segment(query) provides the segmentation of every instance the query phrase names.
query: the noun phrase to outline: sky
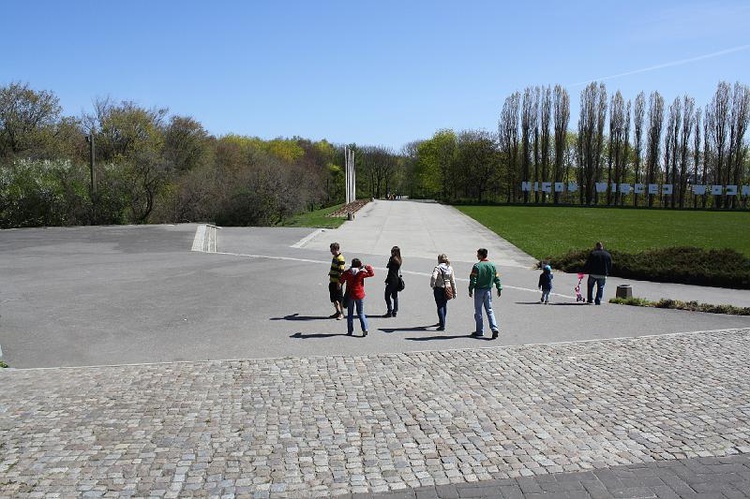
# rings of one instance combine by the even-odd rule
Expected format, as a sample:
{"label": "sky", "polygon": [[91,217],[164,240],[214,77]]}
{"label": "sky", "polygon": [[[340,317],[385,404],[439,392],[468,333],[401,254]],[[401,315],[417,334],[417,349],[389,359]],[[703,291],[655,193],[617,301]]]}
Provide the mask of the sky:
{"label": "sky", "polygon": [[296,136],[312,140],[386,147],[396,152],[412,141],[428,139],[439,129],[495,131],[505,98],[528,87],[562,85],[571,96],[571,122],[578,120],[580,93],[592,80],[604,83],[610,96],[619,90],[626,100],[634,100],[639,92],[660,92],[668,106],[674,99],[688,94],[700,108],[709,103],[720,81],[750,85],[750,3],[746,0],[666,0],[513,2],[497,0],[384,0],[376,1],[300,0],[130,0],[126,2],[91,0],[13,0],[0,6],[3,18],[0,87],[19,82],[37,91],[50,91],[58,97],[65,116],[80,116],[92,112],[96,101],[133,102],[144,108],[167,108],[170,115],[194,117],[212,135],[236,134],[266,139]]}

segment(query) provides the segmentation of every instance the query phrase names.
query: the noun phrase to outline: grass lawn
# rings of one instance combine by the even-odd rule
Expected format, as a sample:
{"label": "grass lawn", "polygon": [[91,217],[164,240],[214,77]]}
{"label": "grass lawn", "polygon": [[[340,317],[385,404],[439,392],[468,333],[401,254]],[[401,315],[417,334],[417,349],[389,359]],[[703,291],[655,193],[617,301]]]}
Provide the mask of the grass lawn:
{"label": "grass lawn", "polygon": [[331,229],[338,228],[347,219],[343,217],[329,217],[328,215],[341,208],[344,204],[340,204],[335,206],[298,215],[284,222],[282,226],[289,227],[298,227],[327,228]]}
{"label": "grass lawn", "polygon": [[733,249],[750,258],[750,212],[726,212],[599,208],[536,206],[456,206],[459,210],[475,219],[513,244],[536,258],[541,259],[562,255],[573,249],[589,249],[597,241],[602,241],[606,248],[632,253],[648,249],[683,246],[692,246],[709,249]]}

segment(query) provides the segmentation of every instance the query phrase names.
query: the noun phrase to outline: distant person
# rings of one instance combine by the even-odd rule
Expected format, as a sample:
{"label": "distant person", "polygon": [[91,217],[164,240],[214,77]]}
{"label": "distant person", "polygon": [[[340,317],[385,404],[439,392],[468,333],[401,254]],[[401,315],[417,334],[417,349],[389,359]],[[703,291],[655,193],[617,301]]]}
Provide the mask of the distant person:
{"label": "distant person", "polygon": [[553,277],[552,270],[550,265],[543,265],[543,272],[539,276],[538,287],[542,292],[540,303],[548,304],[549,300],[549,296],[551,292],[552,288],[552,283]]}
{"label": "distant person", "polygon": [[402,259],[399,246],[393,246],[391,250],[391,254],[386,266],[388,270],[385,282],[385,294],[384,296],[387,308],[386,317],[396,317],[399,309],[399,303],[398,299],[400,270],[402,263]]}
{"label": "distant person", "polygon": [[342,302],[343,298],[342,287],[340,280],[341,275],[344,271],[345,267],[345,260],[340,251],[340,246],[338,242],[334,242],[330,244],[330,251],[332,255],[332,263],[328,274],[329,278],[329,294],[330,300],[334,307],[335,311],[330,317],[339,320],[343,319],[343,307]]}
{"label": "distant person", "polygon": [[495,316],[492,307],[492,289],[493,285],[496,287],[499,298],[502,292],[502,286],[494,264],[488,260],[488,251],[484,247],[477,250],[477,258],[479,261],[473,265],[470,275],[469,282],[469,297],[474,297],[474,315],[476,328],[472,336],[477,337],[483,337],[484,333],[482,307],[486,312],[492,334],[492,339],[496,339],[499,335],[499,331]]}
{"label": "distant person", "polygon": [[[607,277],[611,273],[612,265],[612,259],[610,253],[605,250],[602,242],[597,242],[594,249],[588,256],[582,272],[590,274],[587,281],[587,304],[595,303],[600,306]],[[597,286],[597,291],[595,296],[592,301],[594,284]]]}
{"label": "distant person", "polygon": [[445,330],[446,325],[447,307],[447,302],[451,299],[455,298],[456,287],[454,271],[446,254],[440,254],[437,258],[438,264],[432,272],[430,284],[433,290],[434,298],[436,303],[438,319],[437,330],[441,331]]}
{"label": "distant person", "polygon": [[373,268],[369,265],[364,266],[358,258],[354,258],[349,269],[342,273],[340,279],[341,284],[346,283],[347,307],[347,334],[352,336],[354,331],[353,318],[354,308],[356,307],[362,331],[364,337],[368,335],[368,324],[364,308],[365,289],[364,288],[364,279],[375,275]]}

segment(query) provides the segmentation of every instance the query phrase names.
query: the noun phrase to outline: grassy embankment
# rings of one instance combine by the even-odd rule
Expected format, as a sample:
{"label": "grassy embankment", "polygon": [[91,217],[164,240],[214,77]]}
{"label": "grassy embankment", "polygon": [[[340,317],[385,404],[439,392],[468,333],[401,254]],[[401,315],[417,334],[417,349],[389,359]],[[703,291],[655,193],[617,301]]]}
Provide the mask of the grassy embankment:
{"label": "grassy embankment", "polygon": [[[613,275],[629,278],[667,282],[678,282],[745,289],[750,288],[750,212],[726,212],[561,207],[479,206],[460,206],[459,210],[472,217],[524,251],[538,259],[551,262],[554,267],[570,272],[578,271],[595,241],[602,241],[613,254],[615,265]],[[744,315],[750,315],[750,309],[666,300],[651,302],[642,299],[624,300],[611,300],[625,304]]]}

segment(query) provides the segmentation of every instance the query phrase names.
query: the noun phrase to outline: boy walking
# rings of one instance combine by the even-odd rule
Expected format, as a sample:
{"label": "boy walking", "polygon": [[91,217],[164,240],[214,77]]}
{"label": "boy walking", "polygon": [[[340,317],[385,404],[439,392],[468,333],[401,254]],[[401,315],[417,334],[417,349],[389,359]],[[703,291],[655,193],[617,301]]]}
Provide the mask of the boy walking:
{"label": "boy walking", "polygon": [[539,277],[538,288],[542,290],[542,295],[540,303],[548,304],[549,298],[550,293],[552,289],[552,283],[553,277],[550,265],[544,265],[543,270]]}
{"label": "boy walking", "polygon": [[336,312],[329,317],[339,320],[343,319],[343,310],[342,301],[343,299],[342,286],[340,282],[340,278],[345,268],[345,260],[340,251],[340,245],[336,242],[330,243],[330,251],[332,255],[332,263],[328,274],[329,278],[329,296]]}
{"label": "boy walking", "polygon": [[474,307],[475,311],[474,315],[476,327],[473,337],[484,337],[482,309],[483,307],[487,315],[492,335],[492,339],[496,339],[499,335],[499,331],[495,316],[492,307],[492,286],[496,286],[498,297],[501,297],[502,286],[494,264],[488,260],[488,251],[484,248],[480,248],[477,252],[477,257],[479,261],[473,265],[470,275],[469,282],[469,297],[474,297]]}

